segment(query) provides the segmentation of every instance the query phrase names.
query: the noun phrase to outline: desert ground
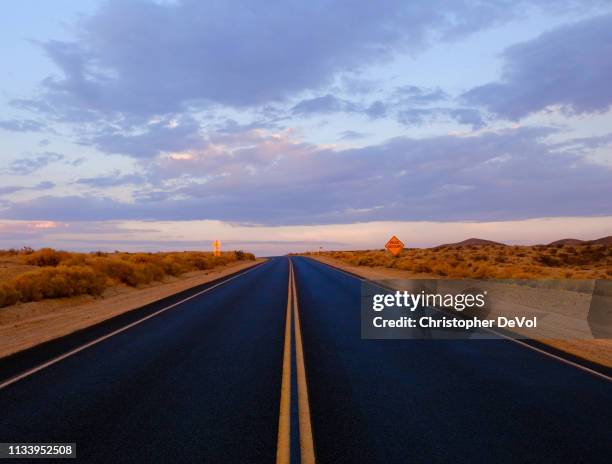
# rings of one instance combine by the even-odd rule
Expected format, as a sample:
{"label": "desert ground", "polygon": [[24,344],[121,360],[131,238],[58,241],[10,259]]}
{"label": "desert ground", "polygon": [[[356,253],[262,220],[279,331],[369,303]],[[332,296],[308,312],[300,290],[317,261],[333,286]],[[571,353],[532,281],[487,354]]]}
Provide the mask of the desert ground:
{"label": "desert ground", "polygon": [[320,256],[333,259],[352,266],[385,268],[405,271],[411,278],[446,277],[452,278],[507,279],[612,279],[612,237],[606,237],[590,242],[581,242],[571,238],[546,245],[524,246],[511,246],[480,239],[469,239],[463,242],[428,248],[405,248],[399,255],[394,256],[384,249],[351,251],[329,251],[321,253],[305,253],[309,255]]}

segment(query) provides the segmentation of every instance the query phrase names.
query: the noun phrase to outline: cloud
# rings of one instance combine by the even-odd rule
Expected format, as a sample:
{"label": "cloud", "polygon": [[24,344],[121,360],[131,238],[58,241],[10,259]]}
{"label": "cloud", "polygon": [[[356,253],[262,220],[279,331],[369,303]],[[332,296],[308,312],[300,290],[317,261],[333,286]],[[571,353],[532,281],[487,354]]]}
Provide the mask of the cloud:
{"label": "cloud", "polygon": [[383,102],[378,100],[372,103],[365,109],[365,113],[372,119],[381,118],[386,116],[388,110],[387,105]]}
{"label": "cloud", "polygon": [[[16,105],[41,111],[56,118],[77,121],[124,116],[145,119],[153,115],[176,114],[194,107],[209,109],[215,105],[240,108],[286,101],[308,91],[319,91],[332,85],[337,77],[357,74],[366,68],[387,62],[401,53],[416,53],[428,47],[433,40],[457,40],[484,29],[513,19],[529,2],[459,0],[434,0],[426,2],[405,2],[390,0],[375,3],[365,0],[351,2],[276,0],[261,9],[244,0],[228,0],[221,2],[204,2],[200,0],[169,2],[108,0],[92,15],[81,18],[75,27],[76,37],[72,41],[49,40],[39,44],[61,73],[42,80],[42,98],[14,100]],[[345,82],[347,91],[358,94],[374,85],[363,80]],[[543,0],[537,3],[550,7],[550,2]]]}
{"label": "cloud", "polygon": [[410,108],[398,112],[398,121],[405,125],[420,125],[433,118],[438,115],[438,111],[426,108]]}
{"label": "cloud", "polygon": [[55,229],[64,227],[65,225],[51,221],[10,221],[0,220],[0,248],[16,247],[18,248],[36,243],[40,243],[40,240],[49,232]]}
{"label": "cloud", "polygon": [[447,100],[451,97],[440,88],[430,89],[414,86],[406,86],[396,89],[385,101],[377,100],[371,103],[356,102],[344,99],[328,94],[324,96],[302,100],[291,109],[294,115],[307,116],[336,113],[348,113],[363,114],[372,119],[376,119],[391,116],[404,125],[420,125],[442,120],[451,120],[463,124],[470,125],[474,129],[484,128],[486,124],[480,110],[475,108],[455,107],[432,107],[427,105],[443,100]]}
{"label": "cloud", "polygon": [[303,100],[296,104],[291,110],[294,115],[307,116],[336,113],[350,113],[363,114],[372,119],[382,118],[388,116],[394,117],[399,123],[406,125],[419,125],[437,120],[453,120],[461,124],[471,125],[474,129],[480,129],[486,125],[479,109],[460,107],[430,107],[431,104],[445,100],[449,100],[450,96],[440,88],[427,88],[409,85],[397,88],[383,100],[377,100],[370,103],[352,101],[329,94],[322,96]]}
{"label": "cloud", "polygon": [[414,104],[425,105],[448,99],[449,95],[440,88],[431,89],[410,85],[406,85],[396,89],[393,95],[394,100],[399,101],[403,104]]}
{"label": "cloud", "polygon": [[119,171],[115,171],[113,174],[105,176],[101,176],[89,178],[81,178],[75,181],[75,183],[96,188],[105,188],[126,185],[137,185],[146,182],[145,177],[138,174],[127,174],[121,175]]}
{"label": "cloud", "polygon": [[42,123],[38,121],[27,119],[23,120],[15,119],[11,119],[9,120],[0,120],[0,128],[8,131],[19,132],[40,132],[46,129],[46,124]]}
{"label": "cloud", "polygon": [[[279,128],[273,121],[259,120],[255,120],[251,122],[242,124],[233,119],[226,119],[221,123],[208,128],[209,131],[224,134],[229,134],[242,133],[257,129],[265,129],[274,130]],[[274,113],[269,115],[273,119],[281,117],[282,112],[270,109],[269,113]]]}
{"label": "cloud", "polygon": [[5,187],[0,187],[0,195],[5,195],[14,193],[25,189],[25,187],[17,186],[3,186]]}
{"label": "cloud", "polygon": [[336,97],[328,93],[327,95],[310,99],[302,100],[292,108],[293,114],[301,115],[320,114],[324,114],[340,112],[359,112],[359,105],[347,100]]}
{"label": "cloud", "polygon": [[50,181],[42,181],[34,186],[32,189],[35,190],[44,190],[51,189],[55,187],[55,183],[54,183]]}
{"label": "cloud", "polygon": [[512,120],[518,120],[532,113],[557,105],[564,111],[571,114],[593,113],[607,111],[612,104],[612,62],[610,58],[612,51],[612,14],[607,14],[559,27],[532,40],[510,47],[503,53],[504,67],[500,81],[474,88],[463,95],[464,100],[472,105],[480,105],[499,116]]}
{"label": "cloud", "polygon": [[479,110],[472,108],[410,108],[406,109],[400,109],[397,113],[397,119],[401,124],[408,125],[420,125],[434,121],[445,120],[453,120],[461,124],[471,125],[473,129],[478,129],[483,128],[486,124]]}
{"label": "cloud", "polygon": [[141,129],[135,132],[128,131],[124,128],[113,126],[104,127],[92,136],[83,139],[82,143],[92,145],[103,153],[127,155],[136,158],[152,158],[164,152],[181,152],[201,145],[203,139],[200,133],[200,126],[197,121],[189,117],[183,117],[177,119],[167,118],[144,125]]}
{"label": "cloud", "polygon": [[[609,21],[606,16],[567,26],[505,51],[506,68],[500,81],[468,92],[460,104],[434,85],[398,87],[391,73],[407,71],[408,59],[388,69],[382,67],[394,59],[413,55],[442,40],[455,40],[521,15],[527,3],[509,1],[435,0],[428,2],[398,2],[275,1],[267,8],[256,8],[244,1],[206,2],[187,0],[173,2],[108,0],[95,13],[78,21],[73,41],[46,41],[39,44],[60,72],[43,80],[40,97],[17,103],[43,112],[43,116],[76,122],[74,133],[89,151],[130,156],[120,163],[135,165],[140,171],[128,175],[109,167],[83,175],[66,189],[22,195],[27,201],[0,202],[0,216],[25,219],[90,220],[101,219],[184,220],[208,218],[244,223],[285,224],[352,222],[370,220],[484,220],[574,214],[610,214],[610,170],[587,162],[588,150],[608,145],[593,138],[562,144],[547,143],[548,130],[537,128],[418,138],[400,137],[381,144],[350,149],[306,143],[298,135],[302,116],[342,113],[364,118],[361,124],[338,128],[340,140],[362,139],[365,118],[387,118],[409,125],[452,122],[482,130],[493,114],[511,118],[555,104],[575,113],[610,106],[600,73],[609,78],[609,61],[602,51],[608,36],[599,21]],[[5,173],[28,175],[53,162],[80,163],[50,152],[12,162]],[[575,80],[566,84],[567,95],[549,83],[567,72]],[[293,118],[299,122],[295,135],[281,128]],[[36,129],[32,124],[8,122],[8,128]],[[388,130],[405,133],[405,129],[392,123]],[[90,167],[100,166],[97,158]]]}
{"label": "cloud", "polygon": [[51,189],[55,187],[54,183],[50,181],[43,181],[31,187],[15,186],[10,186],[0,187],[0,195],[7,195],[15,193],[21,191],[29,190],[30,191],[38,191],[47,190]]}
{"label": "cloud", "polygon": [[43,168],[52,163],[60,161],[65,159],[64,155],[53,152],[45,152],[35,156],[19,159],[10,163],[8,170],[11,173],[21,175],[29,175]]}
{"label": "cloud", "polygon": [[341,85],[339,90],[343,91],[351,95],[362,95],[369,94],[378,90],[379,90],[382,85],[378,80],[366,78],[355,76],[343,76],[341,80]]}
{"label": "cloud", "polygon": [[303,100],[294,105],[291,111],[294,115],[305,116],[310,116],[323,114],[342,113],[349,113],[364,114],[370,118],[375,119],[384,117],[388,114],[390,107],[394,107],[395,103],[388,103],[378,100],[368,104],[367,103],[351,101],[328,94],[323,96]]}
{"label": "cloud", "polygon": [[573,138],[560,143],[557,145],[561,148],[570,147],[573,149],[579,148],[583,150],[584,154],[588,154],[592,150],[612,145],[612,133],[606,135],[587,137]]}
{"label": "cloud", "polygon": [[355,140],[362,139],[368,136],[370,134],[358,132],[350,130],[347,130],[342,132],[339,135],[341,140]]}
{"label": "cloud", "polygon": [[64,221],[125,219],[168,220],[215,219],[225,221],[274,225],[348,223],[379,220],[502,220],[549,216],[586,216],[611,214],[612,170],[590,163],[571,149],[547,144],[545,140],[554,131],[544,128],[520,128],[469,136],[450,135],[418,139],[399,137],[382,144],[355,149],[333,150],[295,141],[290,135],[253,131],[240,137],[236,134],[217,140],[201,152],[195,151],[186,158],[160,158],[151,165],[146,177],[156,189],[139,193],[132,202],[122,202],[96,194],[63,197],[49,196],[12,204],[2,212],[3,217],[15,219],[60,220]]}
{"label": "cloud", "polygon": [[453,119],[462,124],[471,125],[475,129],[481,129],[486,125],[481,113],[479,110],[471,108],[453,108],[446,110],[446,113]]}

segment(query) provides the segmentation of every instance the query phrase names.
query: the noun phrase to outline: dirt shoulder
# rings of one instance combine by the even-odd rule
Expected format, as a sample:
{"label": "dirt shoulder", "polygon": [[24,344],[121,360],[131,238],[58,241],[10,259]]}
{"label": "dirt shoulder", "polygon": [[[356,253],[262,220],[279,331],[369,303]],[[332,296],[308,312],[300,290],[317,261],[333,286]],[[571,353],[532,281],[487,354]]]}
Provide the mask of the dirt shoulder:
{"label": "dirt shoulder", "polygon": [[[537,341],[545,344],[562,351],[586,360],[612,368],[612,340],[606,339],[582,340],[570,340],[550,339],[537,339]],[[316,256],[314,255],[309,257],[321,262],[344,270],[369,280],[400,279],[439,279],[442,277],[431,274],[417,273],[409,271],[379,267],[357,266],[348,264],[340,260],[325,256]]]}
{"label": "dirt shoulder", "polygon": [[398,279],[438,279],[442,278],[438,275],[426,273],[417,273],[410,271],[390,268],[379,266],[357,266],[349,264],[341,260],[332,258],[327,256],[322,256],[312,255],[308,257],[329,265],[340,268],[348,272],[358,275],[363,278],[371,280]]}
{"label": "dirt shoulder", "polygon": [[87,296],[56,299],[15,305],[0,309],[0,358],[68,334],[111,318],[120,314],[143,306],[171,295],[253,266],[266,260],[258,259],[254,261],[244,261],[234,262],[208,271],[196,271],[139,288],[124,286],[113,287],[106,290],[100,299]]}

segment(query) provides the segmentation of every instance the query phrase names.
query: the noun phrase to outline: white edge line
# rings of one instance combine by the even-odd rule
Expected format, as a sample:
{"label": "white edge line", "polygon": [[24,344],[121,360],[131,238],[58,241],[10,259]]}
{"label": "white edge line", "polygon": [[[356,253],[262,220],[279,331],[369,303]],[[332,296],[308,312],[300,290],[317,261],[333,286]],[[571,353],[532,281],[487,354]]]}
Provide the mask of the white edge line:
{"label": "white edge line", "polygon": [[[479,328],[488,331],[517,344],[534,351],[557,360],[558,361],[569,365],[603,379],[612,382],[612,377],[580,364],[531,345],[519,339],[513,338],[489,328]],[[338,270],[344,274],[363,282],[369,282],[385,290],[394,290],[383,286],[374,281],[352,274],[327,263],[310,258],[317,262],[327,266],[334,270]],[[442,312],[439,308],[431,307],[430,309]]]}
{"label": "white edge line", "polygon": [[233,276],[186,298],[171,305],[165,307],[129,324],[78,347],[28,370],[8,379],[0,384],[0,390],[36,373],[67,358],[109,338],[125,331],[137,325],[185,302],[197,297],[214,289],[230,281],[243,276],[261,266],[260,265],[256,265],[239,274]]}

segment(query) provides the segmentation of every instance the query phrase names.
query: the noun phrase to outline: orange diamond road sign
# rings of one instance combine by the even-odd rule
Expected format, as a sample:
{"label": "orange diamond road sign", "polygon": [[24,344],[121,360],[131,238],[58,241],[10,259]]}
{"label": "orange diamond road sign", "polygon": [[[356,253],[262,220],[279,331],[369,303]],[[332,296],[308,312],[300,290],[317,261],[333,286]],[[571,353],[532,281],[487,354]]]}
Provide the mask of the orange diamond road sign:
{"label": "orange diamond road sign", "polygon": [[389,250],[394,256],[397,256],[401,251],[404,247],[404,245],[395,235],[393,236],[392,236],[390,240],[386,243],[385,248]]}

